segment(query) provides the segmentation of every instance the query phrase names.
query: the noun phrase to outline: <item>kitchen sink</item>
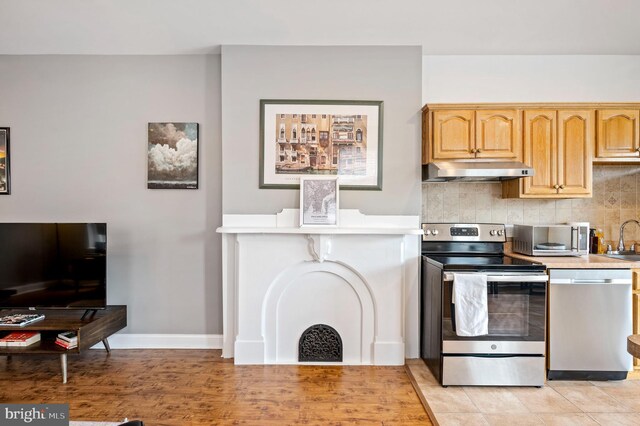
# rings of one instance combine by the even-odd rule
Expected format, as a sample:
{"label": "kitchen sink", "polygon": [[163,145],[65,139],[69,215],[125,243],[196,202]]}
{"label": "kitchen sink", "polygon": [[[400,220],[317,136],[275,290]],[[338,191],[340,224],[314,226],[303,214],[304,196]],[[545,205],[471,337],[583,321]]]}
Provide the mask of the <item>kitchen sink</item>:
{"label": "kitchen sink", "polygon": [[603,254],[603,256],[607,257],[612,258],[629,261],[640,262],[640,254]]}

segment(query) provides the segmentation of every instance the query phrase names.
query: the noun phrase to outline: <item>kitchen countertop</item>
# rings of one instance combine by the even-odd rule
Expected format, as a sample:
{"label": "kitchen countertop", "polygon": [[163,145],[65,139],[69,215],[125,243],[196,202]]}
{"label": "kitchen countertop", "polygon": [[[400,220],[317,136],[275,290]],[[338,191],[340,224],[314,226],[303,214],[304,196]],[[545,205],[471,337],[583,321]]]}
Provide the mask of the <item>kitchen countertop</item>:
{"label": "kitchen countertop", "polygon": [[505,255],[514,258],[528,260],[536,263],[545,264],[547,268],[572,269],[633,269],[640,268],[640,262],[635,262],[611,258],[600,255],[589,254],[589,255],[569,257],[543,257],[529,256],[511,252],[507,244],[505,247]]}

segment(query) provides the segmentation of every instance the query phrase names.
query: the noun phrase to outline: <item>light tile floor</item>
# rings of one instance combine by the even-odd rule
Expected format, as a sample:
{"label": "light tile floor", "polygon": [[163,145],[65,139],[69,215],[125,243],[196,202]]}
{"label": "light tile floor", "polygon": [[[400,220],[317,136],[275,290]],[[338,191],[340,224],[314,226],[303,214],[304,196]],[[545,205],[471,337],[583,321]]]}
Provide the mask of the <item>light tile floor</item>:
{"label": "light tile floor", "polygon": [[604,425],[608,426],[623,425],[640,425],[640,380],[601,382],[577,381],[549,381],[543,388],[527,387],[458,387],[452,386],[445,388],[439,385],[422,360],[407,360],[407,368],[417,392],[434,424],[443,426],[458,425],[502,425],[515,426],[538,425]]}

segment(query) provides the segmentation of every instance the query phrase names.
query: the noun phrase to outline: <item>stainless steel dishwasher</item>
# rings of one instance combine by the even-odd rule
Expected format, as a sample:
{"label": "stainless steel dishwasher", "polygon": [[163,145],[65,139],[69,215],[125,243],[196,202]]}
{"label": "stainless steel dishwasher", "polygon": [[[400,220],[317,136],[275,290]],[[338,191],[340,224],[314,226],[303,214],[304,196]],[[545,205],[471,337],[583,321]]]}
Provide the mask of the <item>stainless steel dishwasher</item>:
{"label": "stainless steel dishwasher", "polygon": [[627,378],[627,372],[632,369],[632,358],[626,349],[627,338],[632,332],[632,275],[630,270],[614,269],[550,269],[549,296],[549,366],[548,379],[571,380],[621,380]]}

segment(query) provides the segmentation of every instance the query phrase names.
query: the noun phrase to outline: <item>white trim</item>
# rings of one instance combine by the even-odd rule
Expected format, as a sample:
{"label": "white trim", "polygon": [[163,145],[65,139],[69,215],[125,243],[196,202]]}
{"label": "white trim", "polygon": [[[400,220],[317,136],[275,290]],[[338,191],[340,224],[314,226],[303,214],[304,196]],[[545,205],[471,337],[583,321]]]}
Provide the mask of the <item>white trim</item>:
{"label": "white trim", "polygon": [[307,225],[303,228],[261,228],[255,227],[251,228],[229,227],[221,227],[217,228],[216,232],[224,234],[315,234],[358,235],[422,235],[424,231],[414,228],[391,228],[387,229],[375,228],[369,228],[347,229],[334,227],[329,228],[327,224],[327,228],[313,227]]}
{"label": "white trim", "polygon": [[283,209],[279,214],[267,215],[223,214],[223,226],[216,229],[217,233],[230,234],[240,234],[244,233],[257,234],[271,233],[278,234],[342,234],[365,235],[373,234],[382,235],[423,235],[419,216],[401,216],[365,215],[354,209],[343,209],[338,211],[339,219],[338,218],[339,227],[309,229],[300,227],[300,209]]}
{"label": "white trim", "polygon": [[[223,336],[219,334],[212,334],[208,335],[200,334],[116,334],[109,337],[108,340],[111,349],[222,349]],[[103,343],[98,343],[91,348],[94,349],[104,349]]]}

